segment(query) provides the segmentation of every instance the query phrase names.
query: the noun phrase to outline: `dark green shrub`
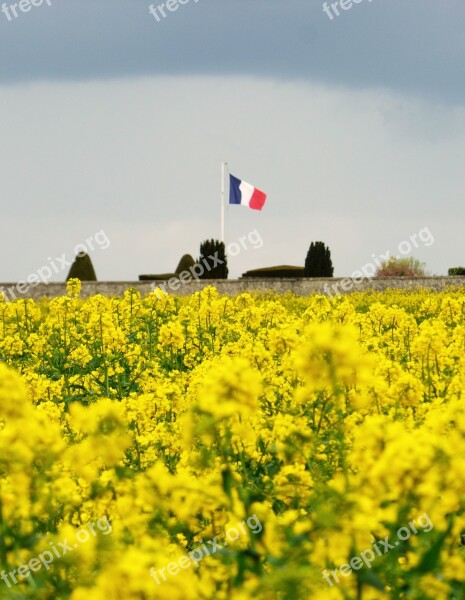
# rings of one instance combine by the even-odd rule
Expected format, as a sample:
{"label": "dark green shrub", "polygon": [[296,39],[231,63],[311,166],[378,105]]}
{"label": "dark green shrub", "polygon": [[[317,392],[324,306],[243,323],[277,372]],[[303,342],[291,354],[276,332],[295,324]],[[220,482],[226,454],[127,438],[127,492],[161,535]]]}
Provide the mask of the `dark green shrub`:
{"label": "dark green shrub", "polygon": [[204,269],[204,273],[198,278],[203,279],[227,279],[228,273],[227,260],[224,243],[217,240],[212,239],[201,242],[200,249],[200,256],[198,262]]}
{"label": "dark green shrub", "polygon": [[76,257],[71,267],[66,280],[67,281],[72,278],[76,278],[82,281],[97,281],[96,274],[89,255],[83,252],[76,255]]}
{"label": "dark green shrub", "polygon": [[333,273],[334,271],[332,263],[330,250],[323,242],[317,241],[316,243],[312,242],[308,251],[305,261],[305,277],[333,277]]}
{"label": "dark green shrub", "polygon": [[191,267],[195,266],[195,261],[190,254],[183,255],[178,264],[174,273],[152,274],[145,274],[139,275],[139,281],[154,281],[161,280],[165,281],[177,276],[178,275],[183,272],[190,271]]}
{"label": "dark green shrub", "polygon": [[281,265],[272,267],[250,270],[242,274],[242,277],[247,278],[258,278],[262,277],[267,278],[295,278],[304,277],[304,267],[291,266],[287,265]]}
{"label": "dark green shrub", "polygon": [[157,281],[161,280],[165,281],[170,279],[171,278],[176,277],[176,273],[166,273],[162,274],[145,274],[139,275],[139,280],[142,281]]}
{"label": "dark green shrub", "polygon": [[456,267],[454,268],[449,268],[448,271],[448,275],[451,276],[464,276],[465,274],[465,268],[463,267]]}
{"label": "dark green shrub", "polygon": [[185,271],[189,271],[195,264],[195,261],[193,257],[189,254],[184,254],[186,255],[183,255],[175,271],[176,274],[179,274]]}

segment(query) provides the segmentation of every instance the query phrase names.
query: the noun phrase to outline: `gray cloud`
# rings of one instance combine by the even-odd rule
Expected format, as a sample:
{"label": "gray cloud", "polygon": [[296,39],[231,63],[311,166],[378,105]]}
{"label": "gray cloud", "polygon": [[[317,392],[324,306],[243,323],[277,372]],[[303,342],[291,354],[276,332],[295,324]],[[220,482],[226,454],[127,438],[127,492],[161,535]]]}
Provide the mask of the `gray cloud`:
{"label": "gray cloud", "polygon": [[263,188],[270,196],[264,212],[229,210],[226,239],[235,240],[258,227],[265,243],[262,249],[239,254],[230,264],[232,277],[251,267],[283,263],[302,264],[310,241],[321,239],[331,246],[337,274],[347,275],[387,249],[394,252],[399,243],[428,225],[436,243],[413,252],[435,273],[445,273],[447,267],[462,264],[463,181],[463,149],[465,142],[465,87],[463,82],[465,5],[462,0],[364,0],[332,21],[324,14],[320,0],[193,0],[159,23],[148,13],[149,0],[51,0],[52,7],[40,6],[10,22],[0,12],[0,99],[2,110],[0,246],[4,257],[0,279],[21,279],[103,228],[112,240],[110,248],[94,256],[99,279],[132,279],[142,272],[171,270],[185,251],[196,255],[200,240],[219,235],[219,162],[228,159],[235,174]]}
{"label": "gray cloud", "polygon": [[323,12],[321,0],[200,0],[196,4],[193,0],[159,23],[148,12],[149,0],[52,0],[52,6],[36,8],[9,23],[0,13],[0,83],[12,83],[42,79],[77,80],[167,75],[241,75],[313,82],[352,88],[382,88],[414,94],[459,105],[465,101],[464,69],[465,55],[465,5],[462,0],[383,0],[363,1],[331,21]]}

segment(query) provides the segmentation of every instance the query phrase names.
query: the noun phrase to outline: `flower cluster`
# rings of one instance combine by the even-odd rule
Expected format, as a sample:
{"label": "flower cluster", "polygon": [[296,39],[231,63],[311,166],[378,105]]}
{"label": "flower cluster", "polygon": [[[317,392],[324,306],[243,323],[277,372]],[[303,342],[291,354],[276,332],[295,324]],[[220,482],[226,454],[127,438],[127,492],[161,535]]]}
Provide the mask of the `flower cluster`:
{"label": "flower cluster", "polygon": [[[5,573],[31,560],[97,519],[107,518],[112,535],[93,537],[46,568],[19,579],[14,589],[0,583],[0,598],[94,600],[287,599],[368,600],[383,598],[465,600],[465,298],[461,291],[359,293],[342,297],[243,294],[230,298],[209,287],[184,299],[152,293],[142,298],[133,288],[117,299],[97,295],[81,301],[78,282],[70,281],[68,295],[39,303],[31,300],[0,301],[0,564]],[[422,515],[427,514],[435,526],[428,534],[410,537],[367,569],[363,567],[330,588],[322,576]],[[149,574],[215,538],[222,548],[194,567],[157,584]],[[224,545],[227,530],[254,515],[263,528]]]}

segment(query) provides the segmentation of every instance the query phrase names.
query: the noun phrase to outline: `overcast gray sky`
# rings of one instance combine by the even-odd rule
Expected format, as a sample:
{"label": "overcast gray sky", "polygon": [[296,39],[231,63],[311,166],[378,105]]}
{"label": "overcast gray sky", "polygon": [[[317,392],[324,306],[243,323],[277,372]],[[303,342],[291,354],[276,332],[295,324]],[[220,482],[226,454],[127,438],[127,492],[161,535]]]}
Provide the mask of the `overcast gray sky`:
{"label": "overcast gray sky", "polygon": [[[172,271],[183,253],[198,254],[200,240],[220,235],[220,163],[226,159],[233,173],[269,193],[262,213],[235,206],[227,210],[227,245],[257,229],[264,243],[259,249],[250,244],[229,262],[232,277],[247,269],[276,264],[303,264],[310,241],[322,240],[330,246],[336,275],[348,275],[387,251],[399,255],[399,244],[427,227],[433,237],[411,249],[432,273],[445,274],[450,266],[465,265],[464,207],[465,93],[465,2],[456,0],[364,0],[330,19],[319,0],[191,0],[159,21],[149,13],[150,0],[50,0],[23,13],[9,0],[0,16],[0,201],[0,281],[22,280],[57,257],[72,258],[74,247],[103,230],[111,243],[90,253],[99,279],[136,280],[139,273]],[[53,279],[64,279],[66,272],[59,272]]]}

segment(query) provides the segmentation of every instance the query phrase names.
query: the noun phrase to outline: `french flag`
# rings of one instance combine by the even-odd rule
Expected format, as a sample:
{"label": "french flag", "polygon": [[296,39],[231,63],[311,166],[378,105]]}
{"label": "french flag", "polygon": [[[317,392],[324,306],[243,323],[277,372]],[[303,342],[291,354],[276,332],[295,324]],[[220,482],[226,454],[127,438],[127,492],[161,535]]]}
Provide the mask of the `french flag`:
{"label": "french flag", "polygon": [[230,174],[230,193],[229,204],[243,205],[255,210],[261,210],[265,203],[267,197],[265,193],[246,182],[241,180]]}

